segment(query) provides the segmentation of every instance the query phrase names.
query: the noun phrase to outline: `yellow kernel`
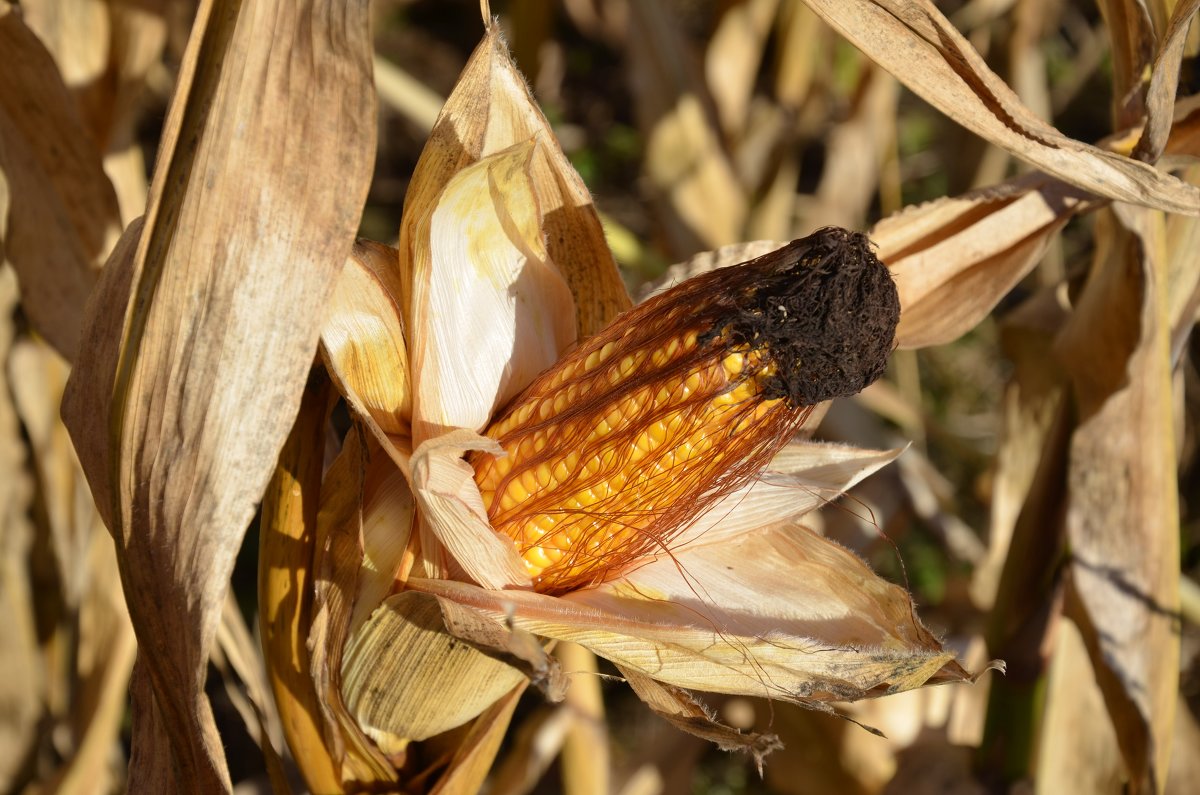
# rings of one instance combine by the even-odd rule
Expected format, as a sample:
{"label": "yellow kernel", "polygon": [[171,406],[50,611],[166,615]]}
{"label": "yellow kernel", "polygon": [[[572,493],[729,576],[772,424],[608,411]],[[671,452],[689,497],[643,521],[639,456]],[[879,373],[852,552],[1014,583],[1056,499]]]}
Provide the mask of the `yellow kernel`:
{"label": "yellow kernel", "polygon": [[667,435],[667,426],[661,421],[655,423],[649,427],[643,435],[650,444],[651,449],[656,446],[661,444],[666,441]]}

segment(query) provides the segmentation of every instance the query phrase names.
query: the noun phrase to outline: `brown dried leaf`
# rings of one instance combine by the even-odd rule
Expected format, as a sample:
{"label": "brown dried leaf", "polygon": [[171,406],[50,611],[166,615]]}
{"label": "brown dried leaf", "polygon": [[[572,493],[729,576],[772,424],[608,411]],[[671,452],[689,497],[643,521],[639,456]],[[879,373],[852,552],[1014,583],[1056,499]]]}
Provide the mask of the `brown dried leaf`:
{"label": "brown dried leaf", "polygon": [[717,720],[713,712],[685,690],[658,682],[638,670],[618,665],[618,669],[635,692],[653,712],[681,730],[717,744],[721,749],[743,751],[751,753],[761,777],[764,757],[783,746],[775,735],[743,731],[726,725]]}
{"label": "brown dried leaf", "polygon": [[1030,112],[929,0],[806,0],[810,7],[851,42],[923,98],[969,130],[1049,174],[1099,196],[1175,212],[1200,215],[1200,190],[1144,164],[1068,138]]}
{"label": "brown dried leaf", "polygon": [[23,306],[34,325],[69,361],[75,358],[85,302],[96,280],[98,267],[118,236],[120,226],[116,196],[101,167],[100,156],[49,53],[9,3],[0,4],[0,49],[6,53],[6,67],[0,71],[0,165],[10,194],[22,199],[5,208],[8,218],[0,243],[19,276]]}
{"label": "brown dried leaf", "polygon": [[1035,174],[1009,181],[998,186],[906,209],[878,223],[869,234],[878,246],[878,256],[890,267],[899,292],[902,312],[896,338],[901,348],[917,348],[949,342],[974,327],[1039,260],[1051,237],[1076,213],[1087,207],[1087,194],[1060,181]]}
{"label": "brown dried leaf", "polygon": [[1155,24],[1145,0],[1100,0],[1097,5],[1105,20],[1105,27],[1111,40],[1114,102],[1118,127],[1126,127],[1139,123],[1146,111],[1146,72],[1154,56],[1155,42]]}
{"label": "brown dried leaf", "polygon": [[1134,149],[1132,157],[1152,163],[1158,160],[1166,146],[1174,118],[1176,93],[1180,76],[1180,68],[1192,19],[1200,8],[1200,0],[1184,0],[1175,6],[1167,29],[1162,38],[1154,63],[1149,86],[1146,93],[1146,121],[1142,135]]}
{"label": "brown dried leaf", "polygon": [[1070,322],[1058,337],[1057,352],[1074,385],[1080,420],[1070,445],[1069,500],[1066,519],[1072,554],[1068,610],[1083,631],[1135,792],[1156,792],[1166,775],[1179,673],[1179,537],[1171,392],[1163,217],[1148,211],[1118,206],[1119,216],[1129,231],[1112,223],[1100,229],[1096,263]]}
{"label": "brown dried leaf", "polygon": [[[165,731],[170,745],[156,741],[153,755],[138,750],[129,785],[223,791],[231,786],[203,687],[207,660],[236,552],[292,423],[318,338],[321,311],[351,244],[369,179],[375,126],[367,4],[331,4],[315,1],[287,6],[251,2],[226,15],[204,5],[193,29],[162,141],[143,234],[122,253],[128,264],[89,303],[88,336],[100,350],[73,372],[64,411],[97,500],[117,541],[129,606],[142,646],[156,651],[142,656],[134,734],[138,742]],[[113,289],[124,279],[132,286],[128,296]]]}

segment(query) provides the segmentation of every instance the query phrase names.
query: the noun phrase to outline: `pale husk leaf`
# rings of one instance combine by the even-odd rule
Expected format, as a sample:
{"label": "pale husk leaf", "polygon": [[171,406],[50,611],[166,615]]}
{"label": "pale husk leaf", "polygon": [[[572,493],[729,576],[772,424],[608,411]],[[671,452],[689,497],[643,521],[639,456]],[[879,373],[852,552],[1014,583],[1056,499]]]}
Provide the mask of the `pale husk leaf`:
{"label": "pale husk leaf", "polygon": [[362,502],[362,532],[363,556],[353,614],[350,621],[349,632],[354,634],[379,604],[393,591],[397,580],[408,575],[403,569],[416,524],[415,501],[406,476],[386,455],[374,455],[368,465],[364,478]]}
{"label": "pale husk leaf", "polygon": [[1179,674],[1178,591],[1179,541],[1170,363],[1168,349],[1169,323],[1162,216],[1134,208],[1118,207],[1129,232],[1110,220],[1097,247],[1097,260],[1071,321],[1058,337],[1057,351],[1074,385],[1080,420],[1071,441],[1066,522],[1072,553],[1068,606],[1084,634],[1118,737],[1134,792],[1153,792],[1163,783],[1169,757]]}
{"label": "pale husk leaf", "polygon": [[389,756],[402,753],[410,740],[423,740],[458,726],[475,717],[519,684],[524,677],[518,669],[499,661],[447,632],[437,598],[411,591],[397,594],[385,600],[348,644],[343,662],[343,696],[358,724]]}
{"label": "pale husk leaf", "polygon": [[969,130],[1045,172],[1099,196],[1191,215],[1200,213],[1200,190],[1137,161],[1070,139],[1032,113],[929,0],[805,0],[811,8],[840,33],[916,93]]}
{"label": "pale husk leaf", "polygon": [[412,397],[407,346],[401,312],[397,304],[400,289],[397,283],[398,252],[387,245],[359,239],[354,245],[326,307],[320,342],[327,366],[350,405],[358,414],[371,417],[385,435],[408,435],[412,410]]}
{"label": "pale husk leaf", "polygon": [[994,187],[906,209],[878,223],[869,234],[878,246],[877,254],[891,269],[900,297],[902,312],[896,340],[903,349],[948,343],[972,328],[1039,262],[1052,236],[1076,213],[1088,207],[1086,194],[1064,183],[1039,175],[1018,178]]}
{"label": "pale husk leaf", "polygon": [[442,430],[459,427],[482,432],[493,414],[566,350],[576,340],[572,294],[544,245],[544,231],[531,170],[539,142],[526,142],[482,159],[455,174],[433,204],[419,214],[411,250],[413,303],[410,330],[412,369],[416,373],[413,411],[414,442],[417,446]]}
{"label": "pale husk leaf", "polygon": [[698,546],[638,567],[620,579],[560,598],[519,591],[500,593],[448,581],[412,580],[408,586],[459,602],[533,634],[575,642],[610,660],[675,687],[776,698],[803,704],[856,699],[920,686],[932,680],[967,679],[966,674],[918,621],[905,591],[880,579],[850,553],[803,528],[777,524],[717,545]]}
{"label": "pale husk leaf", "polygon": [[389,761],[362,731],[344,703],[341,686],[343,656],[347,641],[364,557],[362,531],[361,502],[368,450],[358,429],[352,428],[345,440],[341,451],[327,472],[321,486],[313,566],[314,580],[311,626],[308,631],[307,646],[310,656],[311,673],[326,748],[347,790],[353,791],[370,786],[380,787],[396,781],[397,773]]}
{"label": "pale husk leaf", "polygon": [[740,534],[778,521],[797,518],[831,501],[899,456],[902,450],[874,451],[839,445],[805,441],[797,441],[785,447],[755,481],[723,498],[681,534],[673,545],[681,549],[686,546],[721,543]]}
{"label": "pale husk leaf", "polygon": [[0,166],[10,194],[21,198],[7,207],[8,222],[0,241],[19,278],[23,307],[33,324],[69,361],[76,355],[85,303],[96,280],[99,266],[121,232],[116,195],[102,169],[100,156],[49,53],[23,22],[21,13],[8,3],[0,6],[0,48],[6,53],[6,67],[0,71]]}
{"label": "pale husk leaf", "polygon": [[[459,571],[487,588],[529,587],[531,583],[526,567],[509,539],[495,532],[489,522],[479,489],[474,480],[474,470],[462,457],[467,451],[476,450],[497,454],[503,451],[495,440],[464,430],[445,433],[422,444],[412,453],[411,484],[420,514],[422,531],[429,531],[449,554],[448,558],[430,558],[429,563],[439,568],[443,574]],[[430,556],[429,544],[422,541],[423,552]]]}
{"label": "pale husk leaf", "polygon": [[[577,337],[593,334],[629,306],[629,299],[604,238],[604,234],[587,189],[555,141],[552,130],[528,90],[495,26],[491,26],[469,60],[435,125],[413,175],[405,201],[406,211],[400,229],[401,281],[406,290],[411,283],[417,227],[424,212],[431,207],[450,179],[467,165],[518,144],[537,139],[539,143],[530,166],[530,177],[541,213],[549,259],[559,267],[575,299]],[[412,295],[406,292],[400,301],[406,318],[412,318]],[[417,336],[424,331],[409,321],[407,325],[415,348]]]}
{"label": "pale husk leaf", "polygon": [[[87,333],[101,351],[74,371],[64,411],[98,502],[104,501],[121,557],[123,582],[139,639],[156,650],[140,657],[143,680],[138,695],[134,737],[170,737],[131,767],[131,790],[146,786],[221,791],[231,786],[203,687],[206,662],[237,549],[294,417],[319,334],[320,313],[352,242],[369,178],[375,126],[367,6],[314,2],[280,7],[252,2],[227,15],[201,6],[165,127],[143,232],[121,277],[109,280],[88,305]],[[133,287],[129,294],[112,291],[123,278]],[[100,364],[118,361],[115,377]]]}

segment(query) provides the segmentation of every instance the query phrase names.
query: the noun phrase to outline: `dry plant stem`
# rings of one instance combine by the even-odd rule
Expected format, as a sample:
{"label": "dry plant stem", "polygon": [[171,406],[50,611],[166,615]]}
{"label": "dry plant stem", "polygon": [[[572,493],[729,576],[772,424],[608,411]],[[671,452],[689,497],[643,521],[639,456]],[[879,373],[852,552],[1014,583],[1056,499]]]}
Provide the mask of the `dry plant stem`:
{"label": "dry plant stem", "polygon": [[325,742],[318,703],[311,676],[311,658],[306,643],[311,622],[314,549],[324,453],[325,425],[331,389],[323,371],[315,370],[305,390],[297,420],[280,455],[279,464],[263,498],[260,529],[259,580],[260,631],[267,672],[288,745],[308,787],[315,792],[332,793],[341,791],[341,783]]}
{"label": "dry plant stem", "polygon": [[976,763],[986,780],[1011,783],[1030,775],[1033,749],[1040,713],[1051,634],[1060,614],[1062,593],[1061,572],[1065,542],[1063,516],[1065,510],[1067,447],[1073,420],[1068,402],[1061,402],[1056,420],[1047,437],[1033,485],[1027,496],[1012,537],[986,633],[989,655],[1006,660],[1008,667],[1006,676],[992,678],[983,742]]}
{"label": "dry plant stem", "polygon": [[565,703],[572,712],[572,723],[562,749],[562,782],[565,795],[606,795],[610,790],[610,755],[608,741],[608,731],[596,657],[593,653],[575,643],[563,642],[556,646],[556,655],[570,681]]}

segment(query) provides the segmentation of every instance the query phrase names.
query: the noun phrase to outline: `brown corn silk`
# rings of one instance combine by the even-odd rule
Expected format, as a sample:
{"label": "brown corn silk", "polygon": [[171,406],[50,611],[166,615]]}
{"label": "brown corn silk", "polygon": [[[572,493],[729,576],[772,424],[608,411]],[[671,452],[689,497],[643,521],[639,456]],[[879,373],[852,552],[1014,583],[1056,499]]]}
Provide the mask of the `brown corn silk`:
{"label": "brown corn silk", "polygon": [[503,446],[507,456],[478,455],[474,460],[476,476],[493,528],[513,538],[539,592],[561,593],[601,583],[644,556],[670,552],[670,543],[701,513],[760,473],[820,401],[856,393],[883,374],[900,312],[895,286],[864,235],[829,227],[754,260],[693,278],[628,312],[537,378],[486,432]]}

